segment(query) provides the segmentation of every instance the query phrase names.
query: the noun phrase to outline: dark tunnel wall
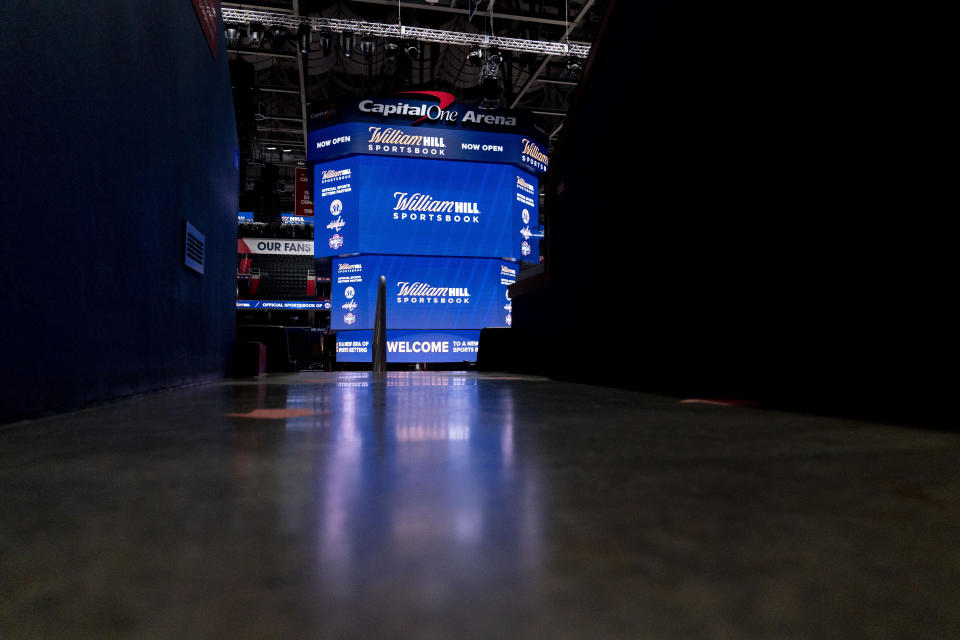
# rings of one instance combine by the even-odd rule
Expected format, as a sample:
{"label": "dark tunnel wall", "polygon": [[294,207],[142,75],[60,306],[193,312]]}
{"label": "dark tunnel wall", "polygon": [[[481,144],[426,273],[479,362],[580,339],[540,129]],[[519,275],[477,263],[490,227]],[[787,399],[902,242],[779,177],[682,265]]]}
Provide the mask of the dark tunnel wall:
{"label": "dark tunnel wall", "polygon": [[615,2],[553,159],[547,183],[548,243],[546,287],[518,286],[512,335],[482,342],[494,366],[674,394],[749,399],[777,406],[895,418],[956,416],[949,382],[957,351],[947,292],[955,289],[949,221],[937,212],[928,158],[902,135],[925,120],[908,103],[924,104],[921,91],[899,100],[906,79],[885,56],[891,45],[866,42],[865,30],[840,12],[755,3],[674,1]]}
{"label": "dark tunnel wall", "polygon": [[[106,1],[74,3],[12,1],[0,9],[5,27],[0,69],[4,140],[0,272],[3,335],[0,421],[78,407],[93,402],[224,375],[234,330],[237,174],[235,160],[236,132],[222,28],[217,27],[218,55],[213,59],[191,2],[118,3]],[[207,236],[205,275],[201,276],[182,266],[185,219]]]}

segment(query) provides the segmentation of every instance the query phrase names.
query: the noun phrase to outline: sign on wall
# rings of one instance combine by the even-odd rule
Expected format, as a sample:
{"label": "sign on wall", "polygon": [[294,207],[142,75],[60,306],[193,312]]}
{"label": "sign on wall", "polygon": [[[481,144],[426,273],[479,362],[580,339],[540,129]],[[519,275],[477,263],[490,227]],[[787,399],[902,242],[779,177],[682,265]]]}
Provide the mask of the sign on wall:
{"label": "sign on wall", "polygon": [[266,238],[238,238],[238,254],[267,254],[290,255],[314,255],[314,242],[307,240],[293,240]]}

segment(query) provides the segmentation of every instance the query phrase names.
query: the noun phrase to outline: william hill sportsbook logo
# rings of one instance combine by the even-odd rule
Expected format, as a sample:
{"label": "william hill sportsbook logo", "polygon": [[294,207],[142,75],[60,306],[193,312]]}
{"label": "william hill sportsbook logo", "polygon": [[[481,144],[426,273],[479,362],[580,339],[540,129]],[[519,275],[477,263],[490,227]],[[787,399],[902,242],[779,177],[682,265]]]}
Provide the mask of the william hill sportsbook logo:
{"label": "william hill sportsbook logo", "polygon": [[431,136],[411,135],[398,128],[385,128],[373,126],[368,128],[371,135],[368,141],[368,151],[411,154],[416,155],[422,155],[445,156],[445,146],[443,136]]}
{"label": "william hill sportsbook logo", "polygon": [[397,281],[396,302],[402,304],[469,304],[470,295],[467,288],[435,287],[425,282],[419,282]]}
{"label": "william hill sportsbook logo", "polygon": [[397,191],[393,195],[396,201],[393,216],[394,220],[426,221],[442,223],[469,223],[478,224],[480,211],[477,202],[439,200],[428,194],[401,192]]}
{"label": "william hill sportsbook logo", "polygon": [[534,189],[533,185],[525,180],[520,176],[516,176],[516,184],[517,188],[527,192],[527,193],[532,194],[534,193]]}
{"label": "william hill sportsbook logo", "polygon": [[546,154],[543,153],[537,143],[523,137],[522,142],[523,147],[521,151],[521,158],[523,162],[530,164],[544,171],[546,171],[549,160]]}

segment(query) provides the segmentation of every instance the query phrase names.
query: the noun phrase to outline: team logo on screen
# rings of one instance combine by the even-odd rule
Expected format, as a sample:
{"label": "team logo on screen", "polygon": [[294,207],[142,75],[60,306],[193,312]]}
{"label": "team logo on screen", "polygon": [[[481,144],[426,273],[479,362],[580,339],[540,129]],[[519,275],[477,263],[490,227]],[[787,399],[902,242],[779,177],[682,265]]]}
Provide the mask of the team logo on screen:
{"label": "team logo on screen", "polygon": [[326,228],[338,232],[345,226],[345,222],[343,221],[342,217],[338,217],[337,220],[332,221],[326,225]]}
{"label": "team logo on screen", "polygon": [[345,288],[344,293],[345,296],[348,300],[353,298],[355,294],[355,289],[351,286],[349,286]]}
{"label": "team logo on screen", "polygon": [[520,234],[525,240],[529,240],[529,238],[533,235],[529,228],[529,226],[525,226],[522,230],[521,228]]}
{"label": "team logo on screen", "polygon": [[529,224],[531,218],[530,215],[529,211],[527,209],[523,209],[522,211],[521,218],[524,225]]}
{"label": "team logo on screen", "polygon": [[343,207],[342,203],[340,199],[334,199],[330,205],[330,211],[331,215],[339,216],[342,211]]}
{"label": "team logo on screen", "polygon": [[356,309],[358,305],[357,304],[355,300],[352,300],[342,305],[342,308],[348,311],[352,311]]}
{"label": "team logo on screen", "polygon": [[346,314],[345,314],[343,319],[345,324],[350,325],[354,324],[356,321],[357,317],[352,313],[348,313]]}
{"label": "team logo on screen", "polygon": [[533,185],[525,181],[521,176],[517,176],[517,180],[516,184],[517,188],[521,189],[531,194],[535,191]]}
{"label": "team logo on screen", "polygon": [[344,240],[342,236],[338,234],[335,234],[329,239],[328,244],[330,248],[335,250],[340,248],[343,244]]}
{"label": "team logo on screen", "polygon": [[505,318],[505,323],[508,327],[512,325],[512,314],[508,313]]}
{"label": "team logo on screen", "polygon": [[531,245],[526,241],[521,242],[521,251],[522,255],[527,256],[531,254]]}

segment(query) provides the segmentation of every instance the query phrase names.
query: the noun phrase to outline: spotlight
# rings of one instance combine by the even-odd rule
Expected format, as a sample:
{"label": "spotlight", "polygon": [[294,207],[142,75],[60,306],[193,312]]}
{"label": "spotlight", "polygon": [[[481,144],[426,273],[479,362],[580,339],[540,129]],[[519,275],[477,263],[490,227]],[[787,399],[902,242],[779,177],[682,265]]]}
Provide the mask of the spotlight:
{"label": "spotlight", "polygon": [[344,57],[350,58],[352,56],[353,48],[353,43],[354,37],[352,32],[348,31],[344,31],[342,34],[342,49]]}
{"label": "spotlight", "polygon": [[281,49],[287,36],[286,30],[281,25],[273,25],[268,28],[267,32],[271,45],[275,49]]}
{"label": "spotlight", "polygon": [[482,97],[481,108],[494,108],[498,106],[500,101],[501,55],[498,49],[491,47],[487,52],[486,59],[480,71],[480,77],[479,86]]}
{"label": "spotlight", "polygon": [[360,51],[362,55],[368,58],[374,54],[375,50],[375,41],[372,37],[368,36],[364,36],[360,41]]}
{"label": "spotlight", "polygon": [[332,38],[330,32],[326,31],[322,31],[319,35],[317,39],[320,47],[323,53],[324,57],[326,57],[330,55],[332,48]]}
{"label": "spotlight", "polygon": [[395,40],[387,40],[384,45],[385,54],[389,58],[395,58],[399,54],[400,50],[400,44]]}
{"label": "spotlight", "polygon": [[566,68],[568,73],[573,76],[578,76],[582,68],[582,61],[578,58],[572,56],[567,58],[566,63]]}
{"label": "spotlight", "polygon": [[263,24],[258,22],[251,22],[248,26],[247,35],[250,46],[256,47],[260,46],[264,39],[265,33],[265,29]]}
{"label": "spotlight", "polygon": [[277,149],[277,147],[272,145],[271,146],[267,146],[266,149],[269,151],[276,151]]}
{"label": "spotlight", "polygon": [[309,54],[312,37],[310,26],[306,23],[302,23],[298,29],[298,34],[299,49],[301,54]]}
{"label": "spotlight", "polygon": [[414,41],[407,41],[404,46],[405,53],[410,60],[414,60],[418,59],[420,55],[420,51],[419,44]]}
{"label": "spotlight", "polygon": [[236,47],[240,41],[241,35],[240,25],[232,23],[225,24],[225,39],[228,47]]}
{"label": "spotlight", "polygon": [[467,55],[467,59],[466,60],[468,64],[475,67],[480,67],[483,63],[483,52],[481,48],[477,45],[473,45]]}
{"label": "spotlight", "polygon": [[281,149],[284,153],[288,153],[292,152],[292,148],[286,147]]}

